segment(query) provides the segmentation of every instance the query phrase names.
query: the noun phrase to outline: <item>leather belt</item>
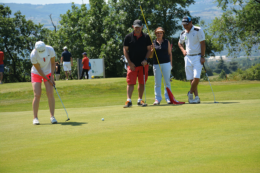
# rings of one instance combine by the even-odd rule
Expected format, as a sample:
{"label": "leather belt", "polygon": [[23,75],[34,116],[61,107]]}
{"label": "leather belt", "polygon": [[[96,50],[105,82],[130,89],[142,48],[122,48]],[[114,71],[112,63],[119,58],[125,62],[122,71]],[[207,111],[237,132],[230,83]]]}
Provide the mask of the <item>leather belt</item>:
{"label": "leather belt", "polygon": [[201,53],[197,54],[186,54],[189,56],[194,56],[201,55]]}

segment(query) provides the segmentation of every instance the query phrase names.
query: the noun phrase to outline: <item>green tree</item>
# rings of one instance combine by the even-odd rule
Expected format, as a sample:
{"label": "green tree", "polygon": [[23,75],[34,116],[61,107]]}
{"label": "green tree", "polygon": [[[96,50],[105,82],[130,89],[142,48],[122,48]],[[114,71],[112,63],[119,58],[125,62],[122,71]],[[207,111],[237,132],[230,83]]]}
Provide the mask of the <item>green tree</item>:
{"label": "green tree", "polygon": [[222,56],[218,64],[217,63],[217,67],[215,71],[217,73],[221,73],[221,72],[223,69],[225,73],[228,74],[230,73],[230,71],[227,67],[227,66],[222,58]]}
{"label": "green tree", "polygon": [[30,57],[30,53],[33,49],[36,41],[40,40],[44,41],[48,34],[48,29],[44,29],[42,24],[35,24],[30,20],[26,20],[24,15],[19,11],[14,14],[14,17],[10,17],[12,13],[9,7],[5,7],[4,5],[0,5],[0,24],[1,22],[0,31],[0,50],[4,50],[2,51],[5,52],[5,65],[9,71],[10,74],[5,74],[4,77],[5,82],[17,82],[28,81],[30,78],[30,70],[31,66]]}
{"label": "green tree", "polygon": [[238,68],[238,62],[234,61],[233,61],[229,63],[229,69],[232,71],[236,71]]}
{"label": "green tree", "polygon": [[224,12],[221,17],[214,19],[211,25],[210,30],[210,36],[211,34],[213,44],[219,51],[225,48],[229,50],[229,55],[237,56],[241,51],[245,51],[247,55],[251,54],[253,48],[258,49],[260,48],[259,42],[260,42],[260,0],[228,0],[224,1],[220,0],[217,0],[219,8],[220,6]]}

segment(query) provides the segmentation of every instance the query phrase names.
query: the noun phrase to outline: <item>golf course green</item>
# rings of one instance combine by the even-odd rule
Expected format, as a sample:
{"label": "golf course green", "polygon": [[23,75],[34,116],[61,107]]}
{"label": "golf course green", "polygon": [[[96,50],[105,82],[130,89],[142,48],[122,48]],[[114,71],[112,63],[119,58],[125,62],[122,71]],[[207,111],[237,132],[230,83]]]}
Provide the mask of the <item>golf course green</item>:
{"label": "golf course green", "polygon": [[39,112],[40,125],[32,125],[33,116],[32,107],[33,93],[31,83],[13,83],[0,85],[0,173],[11,172],[92,172],[96,173],[111,172],[122,173],[126,172],[185,173],[243,173],[260,173],[260,81],[225,81],[211,82],[217,103],[214,103],[214,98],[208,82],[200,82],[199,89],[201,104],[187,104],[187,93],[189,89],[189,82],[173,80],[171,90],[176,99],[180,101],[186,101],[185,105],[168,105],[164,99],[159,106],[153,106],[154,96],[154,78],[150,75],[146,87],[146,97],[147,107],[140,107],[136,106],[137,98],[137,86],[132,96],[133,108],[122,108],[126,100],[126,83],[125,78],[113,78],[101,79],[60,81],[56,82],[56,87],[70,117],[70,121],[66,122],[67,117],[62,105],[55,91],[55,114],[58,124],[51,124],[49,114],[47,98],[44,85],[42,83],[42,93]]}

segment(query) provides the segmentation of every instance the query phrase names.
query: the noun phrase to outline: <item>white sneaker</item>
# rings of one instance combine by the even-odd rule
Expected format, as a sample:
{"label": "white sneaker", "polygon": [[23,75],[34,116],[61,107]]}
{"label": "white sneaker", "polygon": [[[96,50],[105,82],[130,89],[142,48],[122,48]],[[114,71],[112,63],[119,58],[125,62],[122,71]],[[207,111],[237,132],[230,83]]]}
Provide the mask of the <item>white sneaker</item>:
{"label": "white sneaker", "polygon": [[171,104],[171,101],[168,99],[166,100],[167,104]]}
{"label": "white sneaker", "polygon": [[58,123],[54,116],[50,118],[52,124],[57,124]]}
{"label": "white sneaker", "polygon": [[193,103],[195,104],[199,104],[200,102],[200,98],[197,96],[196,96]]}
{"label": "white sneaker", "polygon": [[40,125],[38,118],[34,118],[33,121],[33,125]]}
{"label": "white sneaker", "polygon": [[193,96],[193,94],[189,94],[191,93],[189,91],[187,95],[188,97],[188,101],[190,104],[194,103]]}

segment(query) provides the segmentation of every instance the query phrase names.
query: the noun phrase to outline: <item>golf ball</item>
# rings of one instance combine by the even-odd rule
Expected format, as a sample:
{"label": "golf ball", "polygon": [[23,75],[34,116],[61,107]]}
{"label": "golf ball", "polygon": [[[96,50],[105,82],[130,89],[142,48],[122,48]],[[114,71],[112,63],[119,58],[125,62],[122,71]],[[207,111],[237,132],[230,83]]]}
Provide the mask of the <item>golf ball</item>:
{"label": "golf ball", "polygon": [[104,121],[104,118],[100,119],[103,121]]}

